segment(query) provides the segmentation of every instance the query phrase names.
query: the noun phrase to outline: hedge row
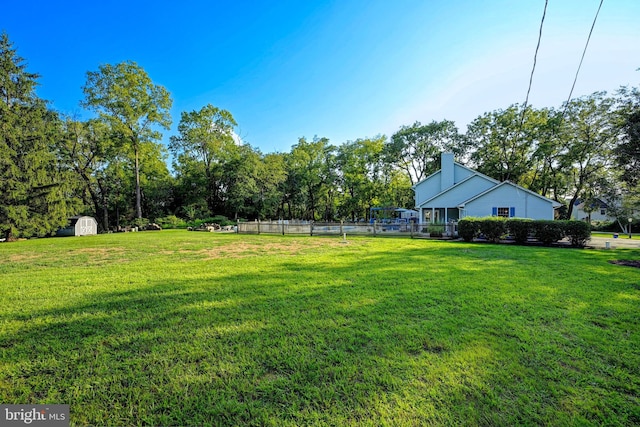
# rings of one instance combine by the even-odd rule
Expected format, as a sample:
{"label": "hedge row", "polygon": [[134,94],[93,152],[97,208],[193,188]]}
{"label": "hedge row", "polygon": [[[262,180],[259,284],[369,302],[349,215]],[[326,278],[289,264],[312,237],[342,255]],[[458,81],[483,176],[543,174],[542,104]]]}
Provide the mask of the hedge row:
{"label": "hedge row", "polygon": [[547,246],[566,237],[570,239],[571,245],[577,247],[584,247],[591,236],[591,228],[588,223],[581,221],[565,221],[535,220],[516,218],[491,217],[479,218],[465,217],[458,222],[458,235],[466,241],[470,242],[481,236],[492,242],[497,242],[511,235],[517,244],[525,244],[529,238],[534,238]]}

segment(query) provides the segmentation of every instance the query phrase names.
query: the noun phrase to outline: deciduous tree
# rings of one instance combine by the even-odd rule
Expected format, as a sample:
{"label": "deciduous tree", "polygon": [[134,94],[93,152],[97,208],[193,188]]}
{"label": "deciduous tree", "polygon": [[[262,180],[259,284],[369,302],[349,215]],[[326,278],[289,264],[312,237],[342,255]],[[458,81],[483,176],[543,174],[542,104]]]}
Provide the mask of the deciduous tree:
{"label": "deciduous tree", "polygon": [[105,170],[112,158],[116,155],[108,126],[101,120],[90,120],[85,122],[68,119],[64,123],[64,137],[59,140],[57,146],[59,155],[63,163],[72,170],[79,181],[83,200],[91,207],[93,214],[98,221],[99,228],[104,231],[109,228],[108,214],[109,206],[108,200],[109,191],[105,177]]}
{"label": "deciduous tree", "polygon": [[498,110],[484,114],[475,119],[468,127],[466,135],[468,143],[476,148],[471,157],[472,163],[478,171],[500,181],[508,180],[517,184],[522,184],[522,179],[532,168],[532,159],[536,144],[537,130],[538,125],[534,110],[530,108],[523,112],[519,105],[513,105],[504,110]]}
{"label": "deciduous tree", "polygon": [[328,220],[333,219],[335,205],[335,184],[336,180],[335,171],[335,147],[329,144],[328,138],[316,138],[310,143],[302,136],[287,157],[287,176],[285,198],[289,211],[289,217],[294,217],[313,220],[321,218]]}
{"label": "deciduous tree", "polygon": [[87,72],[87,80],[83,89],[85,96],[82,105],[99,113],[100,117],[107,122],[110,126],[115,138],[124,146],[130,147],[133,153],[135,184],[135,214],[137,218],[142,218],[142,198],[140,182],[140,155],[141,145],[145,143],[152,143],[160,139],[161,135],[157,128],[169,129],[171,122],[170,110],[172,101],[169,93],[164,87],[154,84],[146,72],[134,62],[127,61],[114,65],[108,64],[100,66],[97,72]]}
{"label": "deciduous tree", "polygon": [[[191,187],[199,187],[201,196],[205,198],[210,214],[220,213],[224,208],[224,200],[226,196],[223,192],[224,164],[236,148],[233,133],[236,123],[231,113],[209,104],[199,110],[182,113],[178,129],[179,135],[171,137],[170,149],[177,159],[176,166],[181,180]],[[191,204],[199,202],[196,200],[190,200]]]}
{"label": "deciduous tree", "polygon": [[406,172],[412,184],[415,184],[440,168],[440,153],[445,152],[453,152],[459,158],[463,157],[466,152],[466,146],[453,121],[444,120],[439,122],[433,121],[426,125],[416,122],[410,126],[404,126],[392,136],[386,150],[389,161],[394,163],[398,167]]}
{"label": "deciduous tree", "polygon": [[614,99],[606,96],[606,92],[595,92],[597,93],[570,101],[565,109],[566,113],[559,132],[559,136],[564,146],[559,157],[561,167],[568,179],[568,217],[570,218],[576,200],[584,194],[589,187],[594,185],[597,179],[605,175],[612,162],[612,152],[618,137],[618,131],[613,116]]}
{"label": "deciduous tree", "polygon": [[633,87],[623,87],[618,92],[618,103],[617,114],[620,121],[621,135],[621,139],[614,150],[616,165],[623,171],[621,177],[622,181],[627,184],[629,191],[637,190],[640,183],[640,89]]}
{"label": "deciduous tree", "polygon": [[337,164],[339,183],[342,193],[338,209],[341,217],[349,218],[353,221],[367,217],[368,210],[380,200],[384,192],[384,153],[386,138],[382,136],[374,139],[363,139],[347,142],[338,147]]}

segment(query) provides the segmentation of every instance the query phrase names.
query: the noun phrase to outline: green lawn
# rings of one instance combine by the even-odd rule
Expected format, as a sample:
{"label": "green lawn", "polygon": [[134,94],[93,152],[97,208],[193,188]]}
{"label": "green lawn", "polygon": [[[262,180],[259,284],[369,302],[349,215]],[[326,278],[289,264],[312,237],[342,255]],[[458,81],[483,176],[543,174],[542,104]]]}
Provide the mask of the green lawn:
{"label": "green lawn", "polygon": [[339,238],[261,236],[167,231],[35,240],[0,245],[0,403],[70,403],[72,424],[81,425],[542,425],[631,425],[640,423],[640,269],[609,264],[610,259],[640,259],[640,250],[584,250],[488,245],[387,238],[354,238],[344,245]]}

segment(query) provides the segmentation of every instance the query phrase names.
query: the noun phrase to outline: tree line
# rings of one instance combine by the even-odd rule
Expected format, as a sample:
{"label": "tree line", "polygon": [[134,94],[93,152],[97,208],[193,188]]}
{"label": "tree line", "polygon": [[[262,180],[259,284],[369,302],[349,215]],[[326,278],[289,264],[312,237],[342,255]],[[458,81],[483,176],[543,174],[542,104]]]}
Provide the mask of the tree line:
{"label": "tree line", "polygon": [[[27,70],[25,60],[18,55],[6,33],[1,35],[0,49],[0,232],[6,239],[48,235],[67,223],[67,217],[81,213],[96,217],[102,231],[172,216],[191,220],[221,215],[234,219],[366,220],[371,206],[413,207],[413,185],[439,169],[440,152],[454,152],[458,161],[498,180],[509,180],[565,204],[564,216],[570,216],[575,200],[605,199],[619,208],[621,217],[629,213],[638,196],[637,185],[640,178],[640,89],[623,87],[613,97],[601,92],[573,100],[556,109],[524,107],[517,104],[478,116],[462,134],[451,120],[403,126],[390,137],[363,138],[334,145],[326,137],[300,138],[287,153],[265,153],[235,138],[236,121],[230,112],[209,104],[198,110],[181,113],[177,134],[170,137],[168,146],[161,144],[162,131],[170,129],[172,100],[168,90],[154,83],[141,67],[132,61],[103,65],[87,74],[81,105],[95,116],[83,121],[58,113],[35,94],[39,76]],[[171,171],[166,159],[173,158]]]}

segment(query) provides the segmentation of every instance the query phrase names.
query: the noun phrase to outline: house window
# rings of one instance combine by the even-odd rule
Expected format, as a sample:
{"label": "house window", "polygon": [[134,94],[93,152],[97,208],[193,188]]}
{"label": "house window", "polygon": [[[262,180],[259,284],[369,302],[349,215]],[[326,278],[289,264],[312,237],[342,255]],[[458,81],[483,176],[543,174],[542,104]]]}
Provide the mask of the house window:
{"label": "house window", "polygon": [[515,217],[515,207],[493,207],[492,210],[492,215],[495,216],[508,218],[513,217]]}
{"label": "house window", "polygon": [[606,215],[606,209],[601,209],[600,212],[601,215]]}

